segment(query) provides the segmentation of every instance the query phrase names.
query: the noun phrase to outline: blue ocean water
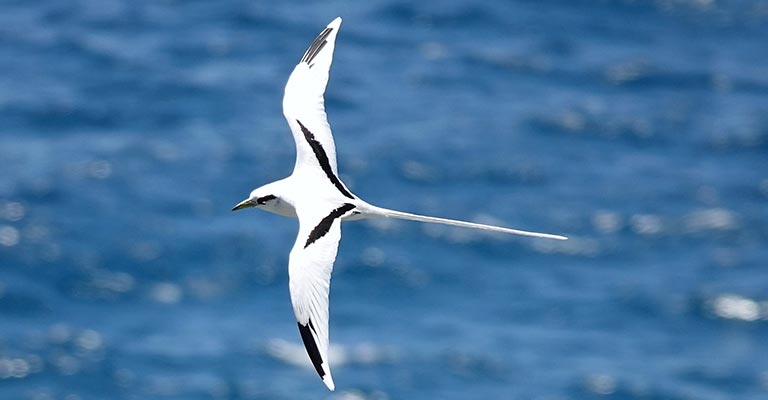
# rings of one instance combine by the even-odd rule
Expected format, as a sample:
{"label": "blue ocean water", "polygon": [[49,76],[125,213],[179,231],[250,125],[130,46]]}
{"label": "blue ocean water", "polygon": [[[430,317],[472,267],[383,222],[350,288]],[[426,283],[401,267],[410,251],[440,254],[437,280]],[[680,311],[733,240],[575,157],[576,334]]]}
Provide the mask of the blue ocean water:
{"label": "blue ocean water", "polygon": [[[768,399],[768,4],[760,0],[447,1],[439,3],[392,0],[311,2],[97,0],[28,2],[9,0],[0,7],[0,399],[405,399]],[[341,177],[362,198],[383,207],[569,235],[569,242],[537,240],[407,222],[346,222],[331,289],[331,362],[338,391],[329,393],[310,366],[296,329],[288,296],[287,257],[297,231],[296,221],[257,211],[229,212],[253,188],[291,173],[294,147],[281,112],[281,95],[288,74],[315,35],[337,15],[344,17],[325,105],[335,133]]]}

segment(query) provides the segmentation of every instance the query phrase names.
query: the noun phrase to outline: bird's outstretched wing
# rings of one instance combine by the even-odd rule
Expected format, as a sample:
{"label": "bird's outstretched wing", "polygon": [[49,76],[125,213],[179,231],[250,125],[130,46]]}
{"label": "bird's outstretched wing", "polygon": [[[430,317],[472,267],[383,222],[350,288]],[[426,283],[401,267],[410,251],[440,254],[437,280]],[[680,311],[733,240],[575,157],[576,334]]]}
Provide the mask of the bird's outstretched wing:
{"label": "bird's outstretched wing", "polygon": [[327,84],[334,51],[336,36],[342,21],[340,17],[332,21],[313,41],[290,76],[285,88],[283,103],[283,111],[294,137],[297,153],[295,172],[304,169],[320,171],[330,179],[334,178],[338,181],[335,146],[331,131],[324,108],[324,95]]}
{"label": "bird's outstretched wing", "polygon": [[318,208],[314,210],[297,210],[300,224],[299,234],[290,255],[289,265],[290,289],[291,300],[301,336],[311,361],[318,374],[331,391],[335,388],[330,370],[328,358],[329,334],[329,291],[331,275],[341,235],[341,218],[351,212],[355,207],[351,204],[344,204],[335,208],[329,207],[325,209]]}

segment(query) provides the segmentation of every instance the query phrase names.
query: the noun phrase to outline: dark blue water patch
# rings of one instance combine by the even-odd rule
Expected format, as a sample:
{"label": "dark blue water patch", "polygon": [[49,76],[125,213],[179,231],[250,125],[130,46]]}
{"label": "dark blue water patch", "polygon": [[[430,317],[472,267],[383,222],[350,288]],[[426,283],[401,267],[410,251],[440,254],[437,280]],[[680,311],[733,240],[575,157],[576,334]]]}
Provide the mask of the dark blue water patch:
{"label": "dark blue water patch", "polygon": [[20,291],[18,292],[14,291],[4,293],[0,301],[0,313],[7,316],[22,317],[34,317],[43,314],[49,313],[51,309],[43,300],[38,297],[38,294],[31,294]]}
{"label": "dark blue water patch", "polygon": [[454,29],[458,26],[470,26],[486,28],[490,25],[500,25],[505,22],[501,16],[490,12],[487,8],[477,5],[456,2],[453,4],[448,4],[441,10],[425,8],[413,3],[401,3],[386,6],[384,10],[380,11],[383,15],[391,17],[392,20],[414,22],[439,29],[444,28]]}
{"label": "dark blue water patch", "polygon": [[49,133],[54,130],[60,132],[76,128],[80,130],[84,127],[108,129],[116,127],[117,122],[115,116],[107,110],[98,108],[86,109],[75,109],[66,105],[51,104],[46,106],[31,108],[22,105],[6,108],[3,112],[9,120],[12,126],[30,128],[30,121],[34,121],[33,126],[34,131]]}

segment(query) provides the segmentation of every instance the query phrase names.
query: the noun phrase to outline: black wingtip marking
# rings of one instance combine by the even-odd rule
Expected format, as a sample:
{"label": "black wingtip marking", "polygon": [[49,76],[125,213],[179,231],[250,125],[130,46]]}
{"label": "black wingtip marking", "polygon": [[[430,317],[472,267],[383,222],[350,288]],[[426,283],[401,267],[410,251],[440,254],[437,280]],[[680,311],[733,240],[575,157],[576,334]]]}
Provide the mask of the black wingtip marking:
{"label": "black wingtip marking", "polygon": [[300,127],[305,138],[315,154],[322,169],[333,184],[343,195],[351,199],[355,199],[355,197],[347,190],[334,173],[330,165],[328,157],[319,141],[317,141],[311,131],[309,131],[298,119],[296,120]]}
{"label": "black wingtip marking", "polygon": [[304,248],[306,248],[317,240],[321,238],[328,233],[335,219],[339,218],[355,207],[354,205],[347,203],[335,209],[328,215],[321,220],[310,233]]}
{"label": "black wingtip marking", "polygon": [[302,325],[301,323],[297,323],[301,337],[311,361],[321,379],[325,377],[325,372],[322,367],[323,361],[317,345],[310,329],[315,332],[315,330],[310,319],[307,325]]}
{"label": "black wingtip marking", "polygon": [[320,52],[327,43],[327,38],[333,30],[333,28],[325,28],[314,40],[303,56],[301,62],[305,63],[310,64],[313,60]]}
{"label": "black wingtip marking", "polygon": [[324,40],[318,47],[312,56],[308,59],[307,63],[309,64],[309,67],[310,69],[316,64],[312,63],[311,63],[314,59],[320,52],[327,43],[328,42]]}

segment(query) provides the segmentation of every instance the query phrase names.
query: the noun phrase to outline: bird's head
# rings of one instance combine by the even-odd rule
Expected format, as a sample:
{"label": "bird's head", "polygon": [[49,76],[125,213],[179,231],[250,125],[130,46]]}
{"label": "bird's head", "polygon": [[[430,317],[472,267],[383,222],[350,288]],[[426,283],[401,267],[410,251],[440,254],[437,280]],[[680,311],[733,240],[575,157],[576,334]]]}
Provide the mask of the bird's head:
{"label": "bird's head", "polygon": [[285,196],[285,179],[267,184],[252,191],[247,199],[239,203],[231,209],[233,212],[241,209],[254,207],[266,211],[280,215],[292,217],[296,216],[295,210],[292,204]]}
{"label": "bird's head", "polygon": [[235,211],[246,208],[268,206],[272,204],[277,198],[268,187],[264,186],[265,187],[258,188],[252,191],[247,199],[242,201],[233,207],[231,211]]}

